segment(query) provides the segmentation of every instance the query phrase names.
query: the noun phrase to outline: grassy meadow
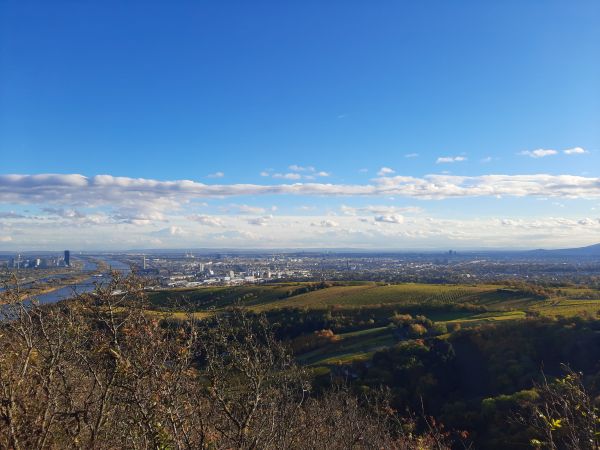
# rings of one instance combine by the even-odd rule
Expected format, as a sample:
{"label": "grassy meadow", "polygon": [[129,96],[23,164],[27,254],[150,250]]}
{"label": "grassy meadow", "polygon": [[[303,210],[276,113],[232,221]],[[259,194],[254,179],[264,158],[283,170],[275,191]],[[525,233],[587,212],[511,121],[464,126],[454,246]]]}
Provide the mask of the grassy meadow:
{"label": "grassy meadow", "polygon": [[264,313],[280,321],[288,315],[322,314],[348,318],[353,317],[351,326],[340,326],[333,339],[307,351],[296,352],[298,361],[309,366],[327,366],[346,363],[358,359],[368,359],[375,351],[394,345],[398,340],[388,319],[395,314],[409,314],[413,317],[424,317],[438,326],[442,324],[452,330],[511,320],[522,320],[529,316],[554,316],[597,315],[600,310],[600,292],[591,289],[571,287],[547,289],[544,297],[512,286],[480,284],[389,284],[370,282],[352,282],[348,283],[280,283],[231,287],[206,287],[190,289],[174,289],[150,293],[150,300],[155,310],[167,312],[174,318],[183,318],[186,311],[191,312],[198,318],[204,318],[233,306],[238,306],[256,313]]}

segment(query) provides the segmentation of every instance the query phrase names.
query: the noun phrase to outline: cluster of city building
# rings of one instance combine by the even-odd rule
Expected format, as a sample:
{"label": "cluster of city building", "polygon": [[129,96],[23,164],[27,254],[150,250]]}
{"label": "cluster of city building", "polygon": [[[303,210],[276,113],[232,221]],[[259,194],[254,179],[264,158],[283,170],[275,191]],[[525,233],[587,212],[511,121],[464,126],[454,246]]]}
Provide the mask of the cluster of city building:
{"label": "cluster of city building", "polygon": [[170,288],[177,287],[194,287],[206,285],[232,285],[287,281],[353,280],[393,282],[452,282],[461,283],[492,282],[510,279],[550,282],[578,282],[584,278],[597,277],[600,272],[600,258],[557,258],[531,253],[461,253],[454,251],[439,253],[367,253],[321,252],[204,252],[196,254],[178,251],[159,251],[145,254],[132,252],[120,253],[78,254],[74,264],[68,250],[61,254],[40,254],[0,255],[0,267],[11,269],[47,269],[21,271],[23,277],[32,279],[50,275],[57,276],[65,272],[59,268],[69,267],[69,273],[74,270],[90,271],[98,267],[99,262],[113,269],[117,263],[121,270],[129,271],[130,267],[134,272],[156,281],[156,287]]}
{"label": "cluster of city building", "polygon": [[204,285],[233,285],[263,283],[271,281],[286,279],[306,279],[312,277],[312,272],[304,268],[290,267],[289,262],[273,257],[268,260],[227,255],[216,255],[212,257],[195,257],[191,252],[184,255],[127,255],[126,262],[139,274],[157,279],[160,285],[166,287],[196,287]]}
{"label": "cluster of city building", "polygon": [[138,273],[154,277],[163,287],[192,287],[212,284],[229,285],[249,283],[262,283],[271,281],[334,280],[365,280],[395,282],[490,282],[512,279],[535,281],[562,282],[576,279],[581,276],[594,276],[600,272],[600,261],[592,260],[587,261],[556,259],[531,255],[506,255],[499,253],[462,253],[450,251],[445,253],[433,253],[409,254],[308,252],[286,253],[232,253],[195,255],[191,253],[134,255],[130,254],[124,259],[120,259],[136,269]]}
{"label": "cluster of city building", "polygon": [[71,258],[69,250],[65,250],[62,255],[23,255],[19,254],[0,260],[0,265],[4,265],[6,268],[13,269],[42,269],[56,267],[71,267]]}

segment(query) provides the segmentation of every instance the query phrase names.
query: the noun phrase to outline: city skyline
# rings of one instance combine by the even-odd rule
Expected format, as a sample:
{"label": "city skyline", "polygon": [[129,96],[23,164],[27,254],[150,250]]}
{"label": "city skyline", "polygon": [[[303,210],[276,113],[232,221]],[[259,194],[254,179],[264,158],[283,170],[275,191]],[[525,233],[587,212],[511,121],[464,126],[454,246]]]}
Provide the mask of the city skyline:
{"label": "city skyline", "polygon": [[506,2],[491,7],[470,1],[439,3],[384,2],[376,8],[357,2],[308,3],[284,6],[271,2],[242,5],[179,3],[76,4],[69,2],[6,2],[0,5],[0,157],[0,247],[1,251],[173,248],[318,248],[409,249],[556,248],[600,243],[600,62],[598,58],[600,5],[594,1]]}

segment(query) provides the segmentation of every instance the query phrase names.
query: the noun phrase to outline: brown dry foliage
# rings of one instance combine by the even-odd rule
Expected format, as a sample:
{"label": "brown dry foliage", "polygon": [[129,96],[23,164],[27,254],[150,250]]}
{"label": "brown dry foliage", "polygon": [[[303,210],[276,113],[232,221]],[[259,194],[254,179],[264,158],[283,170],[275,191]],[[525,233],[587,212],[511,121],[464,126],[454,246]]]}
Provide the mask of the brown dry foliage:
{"label": "brown dry foliage", "polygon": [[319,397],[311,395],[307,374],[296,365],[284,346],[276,340],[264,319],[251,319],[238,310],[219,317],[212,323],[198,322],[191,315],[183,322],[147,313],[143,282],[134,276],[123,278],[115,273],[112,282],[97,288],[95,293],[50,306],[24,305],[19,299],[18,287],[4,290],[0,303],[0,448],[5,449],[220,449],[410,449],[447,448],[443,435],[434,429],[424,435],[414,434],[414,422],[398,417],[385,401],[365,405],[345,389],[333,390]]}

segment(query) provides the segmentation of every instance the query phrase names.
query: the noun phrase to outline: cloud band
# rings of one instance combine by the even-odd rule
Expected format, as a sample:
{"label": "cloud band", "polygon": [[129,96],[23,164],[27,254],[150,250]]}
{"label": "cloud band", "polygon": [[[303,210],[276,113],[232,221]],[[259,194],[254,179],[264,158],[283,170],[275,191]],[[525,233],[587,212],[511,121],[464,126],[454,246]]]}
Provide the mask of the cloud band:
{"label": "cloud band", "polygon": [[600,198],[600,178],[569,175],[534,174],[530,175],[493,175],[471,176],[429,175],[422,177],[394,176],[374,178],[370,184],[301,183],[283,184],[206,184],[189,180],[162,181],[158,180],[100,175],[91,177],[75,174],[41,174],[37,175],[0,175],[0,202],[19,204],[66,204],[92,207],[104,205],[121,206],[160,199],[179,203],[197,198],[230,197],[253,195],[357,196],[378,196],[391,195],[422,199],[438,199],[464,197],[504,196],[531,197]]}

